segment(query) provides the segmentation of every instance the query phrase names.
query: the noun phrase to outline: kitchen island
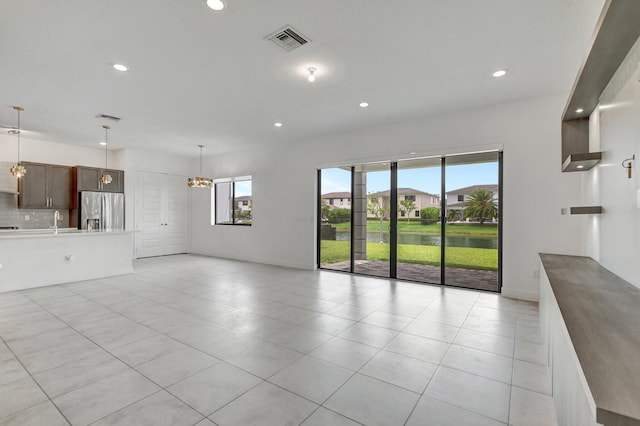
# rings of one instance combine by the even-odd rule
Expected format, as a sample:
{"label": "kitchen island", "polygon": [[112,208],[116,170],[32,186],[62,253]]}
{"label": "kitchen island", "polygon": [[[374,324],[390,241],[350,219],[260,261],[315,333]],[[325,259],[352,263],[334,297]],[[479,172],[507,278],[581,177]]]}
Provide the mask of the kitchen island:
{"label": "kitchen island", "polygon": [[52,229],[34,230],[0,231],[0,293],[10,291],[63,283],[108,277],[132,273],[133,231],[83,231],[75,229],[61,229],[56,232]]}

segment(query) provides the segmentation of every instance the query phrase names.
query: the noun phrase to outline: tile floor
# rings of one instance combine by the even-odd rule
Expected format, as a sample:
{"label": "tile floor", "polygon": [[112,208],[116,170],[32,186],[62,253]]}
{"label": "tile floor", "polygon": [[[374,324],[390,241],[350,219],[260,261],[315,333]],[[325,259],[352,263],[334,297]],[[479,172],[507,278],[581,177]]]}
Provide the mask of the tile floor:
{"label": "tile floor", "polygon": [[487,293],[320,271],[305,271],[204,257],[183,255],[135,261],[136,274],[0,294],[0,425],[300,425],[555,425],[549,376],[539,330],[537,305]]}

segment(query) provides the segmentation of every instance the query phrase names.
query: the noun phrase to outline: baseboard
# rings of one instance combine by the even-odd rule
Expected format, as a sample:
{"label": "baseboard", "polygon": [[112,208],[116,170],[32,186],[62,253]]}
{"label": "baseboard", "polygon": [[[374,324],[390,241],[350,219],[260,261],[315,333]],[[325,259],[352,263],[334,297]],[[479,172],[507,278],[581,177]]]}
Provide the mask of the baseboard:
{"label": "baseboard", "polygon": [[510,298],[529,301],[538,302],[539,298],[539,294],[538,291],[533,291],[520,289],[516,289],[508,288],[507,286],[503,286],[501,292],[503,296]]}

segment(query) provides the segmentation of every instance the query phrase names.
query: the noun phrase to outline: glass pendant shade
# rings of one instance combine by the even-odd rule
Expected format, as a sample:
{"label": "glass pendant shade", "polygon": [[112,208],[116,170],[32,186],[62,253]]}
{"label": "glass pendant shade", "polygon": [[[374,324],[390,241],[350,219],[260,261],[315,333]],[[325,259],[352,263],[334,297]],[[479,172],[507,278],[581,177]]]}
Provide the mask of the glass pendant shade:
{"label": "glass pendant shade", "polygon": [[213,180],[211,178],[199,177],[190,177],[188,180],[188,186],[194,188],[211,188],[213,184]]}
{"label": "glass pendant shade", "polygon": [[18,154],[17,163],[10,168],[10,173],[12,177],[20,178],[24,176],[27,172],[25,167],[20,164],[20,135],[21,131],[20,122],[20,115],[21,111],[24,111],[24,108],[17,106],[13,106],[13,109],[17,111],[18,117],[18,124],[17,129],[8,131],[10,132],[8,133],[17,135],[18,141]]}
{"label": "glass pendant shade", "polygon": [[10,174],[15,177],[19,178],[24,176],[26,173],[26,168],[19,164],[15,164],[17,165],[13,165],[10,169]]}
{"label": "glass pendant shade", "polygon": [[[197,176],[195,177],[190,177],[188,180],[188,186],[192,188],[211,188],[213,185],[213,179],[204,177]],[[200,175],[202,175],[202,151],[203,145],[198,145],[200,149]]]}

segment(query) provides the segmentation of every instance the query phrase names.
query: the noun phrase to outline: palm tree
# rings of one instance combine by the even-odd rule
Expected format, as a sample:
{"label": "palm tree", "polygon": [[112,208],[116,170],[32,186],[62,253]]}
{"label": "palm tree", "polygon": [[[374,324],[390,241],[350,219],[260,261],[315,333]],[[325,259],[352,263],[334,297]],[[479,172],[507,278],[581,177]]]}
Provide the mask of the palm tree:
{"label": "palm tree", "polygon": [[404,216],[406,214],[408,224],[410,221],[410,212],[414,210],[416,206],[414,201],[410,199],[404,199],[399,202],[399,209]]}
{"label": "palm tree", "polygon": [[470,218],[473,220],[479,220],[482,225],[485,220],[490,220],[496,218],[498,213],[497,204],[494,199],[494,194],[489,190],[480,188],[475,190],[469,194],[468,200],[464,202],[465,209],[464,210],[464,214],[465,218]]}

